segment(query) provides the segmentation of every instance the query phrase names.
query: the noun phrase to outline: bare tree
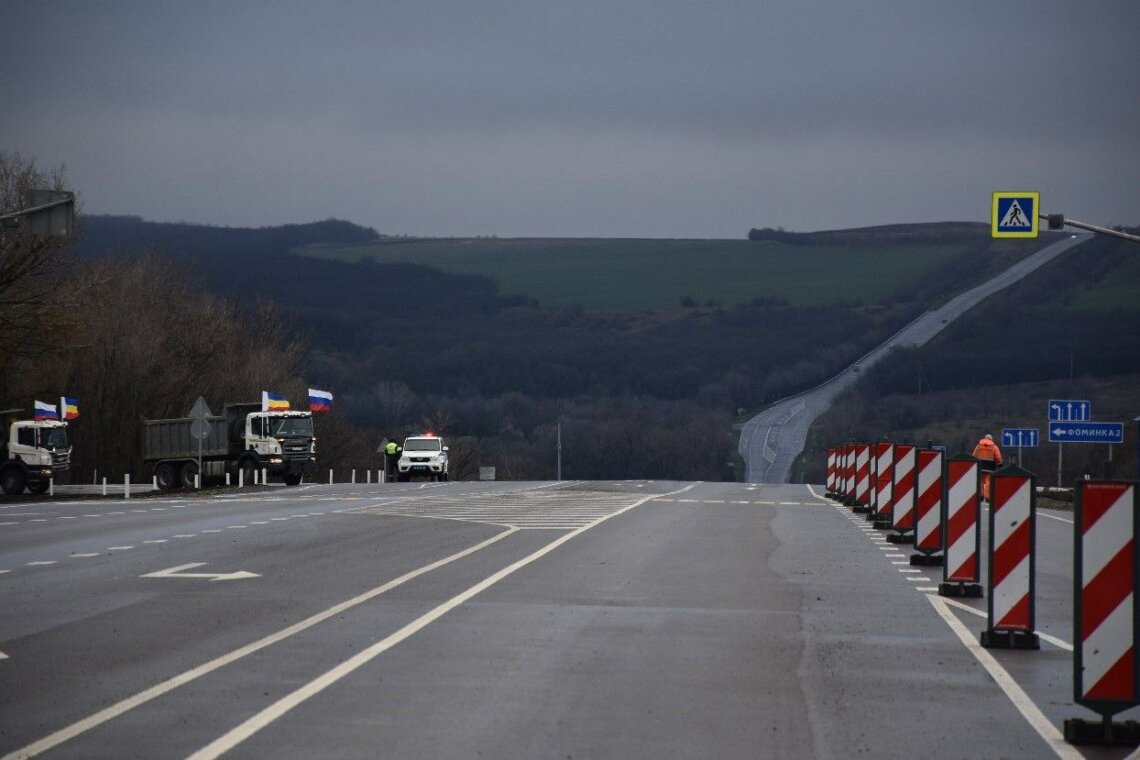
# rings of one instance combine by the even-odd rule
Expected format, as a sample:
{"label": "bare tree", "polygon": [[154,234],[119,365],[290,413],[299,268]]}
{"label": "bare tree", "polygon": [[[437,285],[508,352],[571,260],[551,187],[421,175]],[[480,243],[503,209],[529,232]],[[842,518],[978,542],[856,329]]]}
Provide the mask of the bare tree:
{"label": "bare tree", "polygon": [[[0,333],[0,357],[38,356],[57,347],[68,326],[74,323],[73,311],[65,307],[71,293],[62,286],[62,277],[66,271],[67,253],[66,242],[53,239],[35,238],[28,233],[26,218],[0,223]],[[34,160],[23,158],[15,153],[0,150],[0,216],[27,207],[29,191],[33,189],[67,190],[63,166],[47,171],[39,169]]]}

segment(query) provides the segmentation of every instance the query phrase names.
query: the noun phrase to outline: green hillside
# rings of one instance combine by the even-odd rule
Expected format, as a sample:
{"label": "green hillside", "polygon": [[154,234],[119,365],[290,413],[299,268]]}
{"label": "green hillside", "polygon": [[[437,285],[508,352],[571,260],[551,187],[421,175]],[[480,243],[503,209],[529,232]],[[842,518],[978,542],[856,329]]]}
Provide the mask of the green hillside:
{"label": "green hillside", "polygon": [[[529,296],[548,308],[578,306],[591,311],[638,311],[676,308],[681,302],[733,306],[764,299],[780,299],[796,306],[820,306],[839,303],[879,304],[899,298],[925,274],[943,270],[966,255],[979,253],[990,245],[986,239],[937,243],[791,245],[774,241],[627,239],[473,239],[387,240],[361,244],[315,244],[292,249],[305,256],[350,261],[370,259],[377,263],[414,262],[454,273],[485,275],[495,280],[504,294]],[[1005,247],[1001,251],[1028,251],[1029,247]],[[987,258],[979,267],[988,268],[993,262]]]}

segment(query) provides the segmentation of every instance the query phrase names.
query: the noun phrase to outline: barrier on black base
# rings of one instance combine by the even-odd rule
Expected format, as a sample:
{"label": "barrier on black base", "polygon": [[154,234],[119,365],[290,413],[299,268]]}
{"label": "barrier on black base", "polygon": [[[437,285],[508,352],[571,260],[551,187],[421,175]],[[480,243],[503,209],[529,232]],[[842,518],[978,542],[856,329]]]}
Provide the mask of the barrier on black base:
{"label": "barrier on black base", "polygon": [[872,512],[868,519],[873,519],[875,529],[889,529],[893,496],[894,462],[895,444],[885,441],[874,445],[875,473],[875,482],[873,507]]}
{"label": "barrier on black base", "polygon": [[1113,722],[1112,715],[1140,704],[1140,660],[1137,656],[1140,615],[1136,585],[1139,572],[1137,543],[1140,518],[1136,496],[1138,484],[1134,482],[1078,481],[1075,491],[1074,647],[1074,701],[1102,716],[1100,723],[1071,718],[1064,722],[1064,738],[1072,744],[1102,744],[1116,746],[1140,746],[1140,725],[1135,721]]}
{"label": "barrier on black base", "polygon": [[870,505],[870,494],[871,490],[870,471],[871,445],[863,443],[856,444],[856,458],[855,462],[856,470],[855,476],[856,480],[855,512],[867,512]]}
{"label": "barrier on black base", "polygon": [[976,460],[969,456],[957,456],[949,458],[947,465],[943,525],[944,565],[943,582],[939,584],[939,596],[954,596],[981,597],[983,593],[980,583],[980,565],[979,561],[980,541],[979,527],[981,507],[978,490],[979,478],[979,468]]}
{"label": "barrier on black base", "polygon": [[895,458],[893,496],[890,509],[890,528],[896,532],[887,536],[889,542],[897,544],[911,544],[914,539],[914,527],[916,484],[915,464],[916,460],[916,446],[898,443],[895,447]]}
{"label": "barrier on black base", "polygon": [[924,449],[917,452],[916,478],[915,537],[914,546],[918,553],[912,554],[910,560],[911,565],[939,566],[943,564],[942,550],[943,516],[943,481],[944,456],[941,451]]}
{"label": "barrier on black base", "polygon": [[981,633],[980,644],[989,648],[1040,649],[1040,642],[1035,630],[1035,570],[1036,502],[1035,475],[1014,465],[991,473],[991,505],[989,517],[988,612],[988,629]]}

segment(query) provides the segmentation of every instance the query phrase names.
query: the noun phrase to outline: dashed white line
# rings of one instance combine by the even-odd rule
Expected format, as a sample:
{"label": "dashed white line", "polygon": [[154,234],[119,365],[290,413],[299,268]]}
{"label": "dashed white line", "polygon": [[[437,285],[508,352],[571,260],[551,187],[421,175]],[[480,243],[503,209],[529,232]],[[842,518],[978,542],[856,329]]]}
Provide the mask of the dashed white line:
{"label": "dashed white line", "polygon": [[129,550],[135,548],[133,545],[131,546],[114,546],[106,548],[109,551],[122,551]]}
{"label": "dashed white line", "polygon": [[69,556],[73,558],[89,558],[101,556],[99,553],[76,553]]}
{"label": "dashed white line", "polygon": [[57,561],[34,561],[26,563],[27,566],[45,566],[57,564]]}

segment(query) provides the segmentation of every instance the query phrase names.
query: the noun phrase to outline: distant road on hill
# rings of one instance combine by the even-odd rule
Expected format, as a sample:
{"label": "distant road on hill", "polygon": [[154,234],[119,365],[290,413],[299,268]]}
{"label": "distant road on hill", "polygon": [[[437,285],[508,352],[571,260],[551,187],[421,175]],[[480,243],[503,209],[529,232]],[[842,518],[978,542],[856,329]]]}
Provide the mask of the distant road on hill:
{"label": "distant road on hill", "polygon": [[988,297],[1012,285],[1065,251],[1092,238],[1091,233],[1072,236],[1046,246],[1036,253],[1022,260],[988,281],[956,297],[938,309],[927,312],[837,375],[816,388],[779,401],[745,423],[742,430],[738,449],[746,464],[746,481],[752,483],[787,483],[789,479],[793,462],[803,449],[810,424],[830,407],[835,398],[859,379],[859,373],[865,371],[887,355],[891,349],[922,346],[953,321]]}

